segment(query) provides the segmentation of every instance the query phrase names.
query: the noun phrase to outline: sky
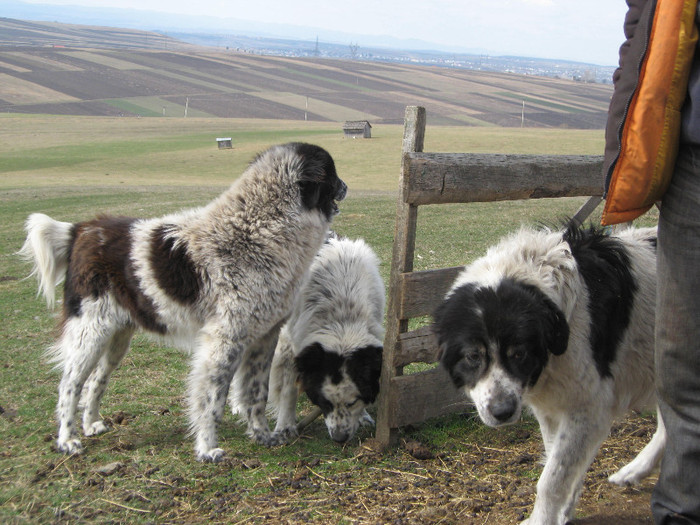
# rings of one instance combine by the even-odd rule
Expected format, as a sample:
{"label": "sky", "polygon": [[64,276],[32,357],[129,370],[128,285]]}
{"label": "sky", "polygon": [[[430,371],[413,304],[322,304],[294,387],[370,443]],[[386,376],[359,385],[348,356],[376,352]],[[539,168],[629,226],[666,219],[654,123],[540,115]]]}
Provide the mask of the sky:
{"label": "sky", "polygon": [[403,39],[417,39],[438,44],[443,50],[476,52],[497,55],[513,55],[572,60],[608,66],[617,65],[617,52],[624,38],[622,29],[626,6],[625,0],[334,0],[150,0],[24,0],[30,3],[128,8],[186,15],[206,15],[224,19],[281,24],[309,29],[309,40],[315,40],[312,29],[322,29],[327,32],[338,31],[341,43],[349,34],[356,35],[355,42],[362,48],[364,35],[368,41],[369,37],[387,36]]}

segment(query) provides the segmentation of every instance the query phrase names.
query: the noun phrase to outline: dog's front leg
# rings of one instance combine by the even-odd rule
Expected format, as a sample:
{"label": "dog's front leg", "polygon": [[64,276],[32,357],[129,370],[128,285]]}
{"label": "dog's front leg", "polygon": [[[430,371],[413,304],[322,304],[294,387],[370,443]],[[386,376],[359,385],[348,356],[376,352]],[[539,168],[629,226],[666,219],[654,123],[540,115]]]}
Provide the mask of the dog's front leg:
{"label": "dog's front leg", "polygon": [[279,432],[271,433],[266,416],[266,410],[271,363],[278,337],[280,325],[272,329],[255,344],[248,352],[238,372],[242,376],[236,381],[240,386],[240,412],[246,417],[248,425],[247,433],[257,442],[266,446],[274,446],[286,443],[287,438]]}
{"label": "dog's front leg", "polygon": [[287,441],[297,436],[296,411],[298,396],[298,374],[293,357],[293,348],[291,339],[286,329],[282,329],[273,358],[270,375],[270,396],[275,406],[277,417],[275,432],[285,437]]}
{"label": "dog's front leg", "polygon": [[191,431],[195,438],[195,452],[198,460],[216,462],[223,458],[224,452],[218,445],[216,428],[222,417],[231,380],[239,365],[243,350],[246,346],[244,339],[233,339],[221,335],[222,331],[215,328],[210,330],[205,329],[200,336],[199,344],[193,358],[192,368],[188,381],[188,409]]}
{"label": "dog's front leg", "polygon": [[573,515],[585,474],[609,430],[609,425],[604,421],[605,417],[600,414],[584,414],[569,415],[560,420],[556,427],[556,432],[551,442],[543,471],[537,485],[537,495],[532,514],[526,522],[529,525],[564,525]]}

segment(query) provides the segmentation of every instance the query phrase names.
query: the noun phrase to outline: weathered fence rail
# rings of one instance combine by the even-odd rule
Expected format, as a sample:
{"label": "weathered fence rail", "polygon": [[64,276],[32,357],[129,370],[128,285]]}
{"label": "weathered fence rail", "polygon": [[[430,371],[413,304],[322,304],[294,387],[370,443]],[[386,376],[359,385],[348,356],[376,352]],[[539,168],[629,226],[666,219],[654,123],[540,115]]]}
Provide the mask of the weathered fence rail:
{"label": "weathered fence rail", "polygon": [[406,170],[402,189],[404,202],[415,205],[526,199],[600,195],[602,191],[601,177],[591,177],[592,173],[602,168],[602,160],[598,157],[580,156],[564,156],[444,153],[420,153],[406,152],[404,163]]}

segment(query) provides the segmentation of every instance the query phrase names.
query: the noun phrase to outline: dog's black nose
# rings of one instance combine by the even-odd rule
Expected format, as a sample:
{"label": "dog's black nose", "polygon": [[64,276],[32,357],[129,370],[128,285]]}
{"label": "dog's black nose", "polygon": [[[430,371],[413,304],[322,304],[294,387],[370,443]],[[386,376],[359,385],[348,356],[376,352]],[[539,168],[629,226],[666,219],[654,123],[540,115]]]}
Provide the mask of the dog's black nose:
{"label": "dog's black nose", "polygon": [[347,185],[341,180],[339,180],[339,187],[337,188],[335,200],[340,201],[344,200],[347,194]]}
{"label": "dog's black nose", "polygon": [[501,423],[509,422],[515,414],[518,406],[517,401],[513,398],[506,398],[506,399],[495,401],[490,407],[490,411],[492,416]]}
{"label": "dog's black nose", "polygon": [[334,430],[330,432],[330,435],[333,440],[338,443],[344,443],[348,440],[350,436],[348,432],[340,430]]}

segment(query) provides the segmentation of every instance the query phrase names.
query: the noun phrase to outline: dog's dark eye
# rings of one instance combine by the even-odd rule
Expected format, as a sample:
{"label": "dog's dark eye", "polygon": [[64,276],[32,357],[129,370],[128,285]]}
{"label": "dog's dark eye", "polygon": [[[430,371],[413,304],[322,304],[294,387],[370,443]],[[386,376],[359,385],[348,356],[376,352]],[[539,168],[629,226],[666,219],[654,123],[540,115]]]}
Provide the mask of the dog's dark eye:
{"label": "dog's dark eye", "polygon": [[351,402],[346,404],[347,407],[350,408],[356,405],[361,401],[361,398],[356,398],[355,400]]}
{"label": "dog's dark eye", "polygon": [[476,368],[480,365],[482,352],[479,347],[473,347],[464,350],[464,360],[467,366],[471,368]]}
{"label": "dog's dark eye", "polygon": [[523,361],[527,355],[525,347],[517,346],[514,347],[512,346],[508,348],[507,353],[508,358],[513,361]]}

